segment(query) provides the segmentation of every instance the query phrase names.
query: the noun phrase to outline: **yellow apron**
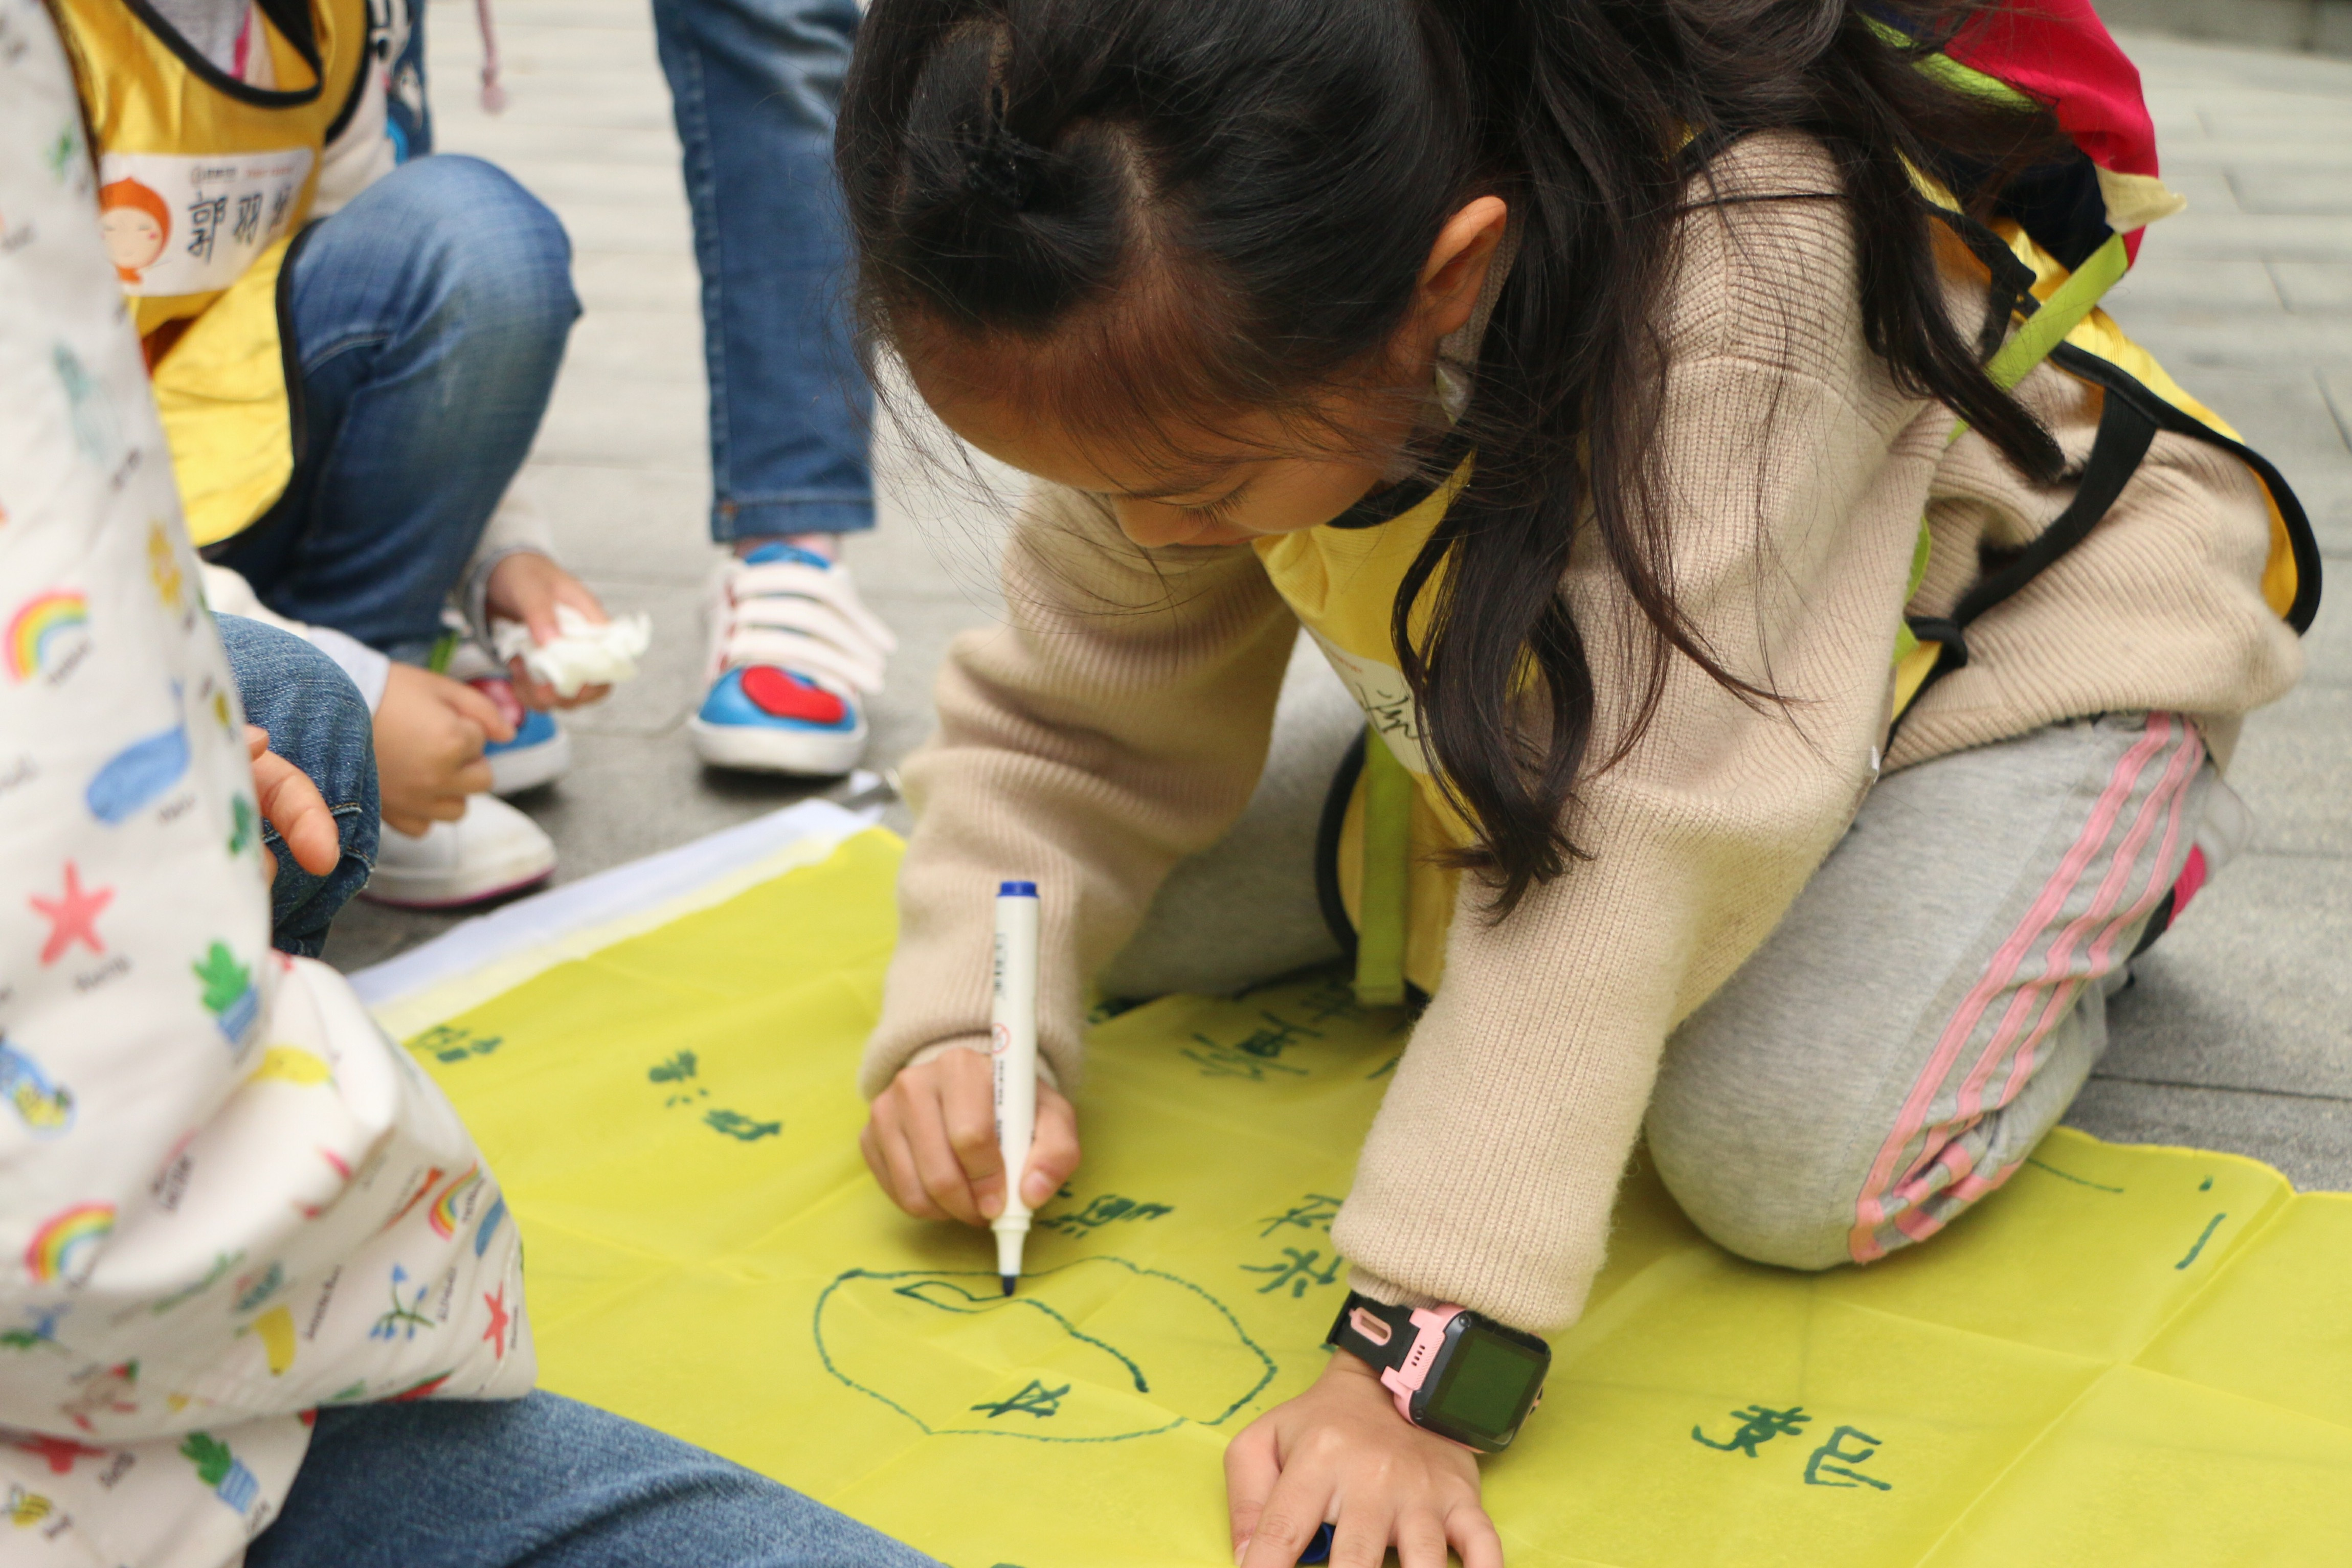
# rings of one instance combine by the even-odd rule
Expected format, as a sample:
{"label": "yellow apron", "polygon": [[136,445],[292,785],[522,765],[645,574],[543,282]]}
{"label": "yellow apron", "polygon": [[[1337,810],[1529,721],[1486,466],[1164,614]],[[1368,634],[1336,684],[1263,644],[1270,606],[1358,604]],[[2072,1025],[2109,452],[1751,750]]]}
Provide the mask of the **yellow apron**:
{"label": "yellow apron", "polygon": [[[1405,574],[1470,474],[1467,460],[1416,507],[1373,527],[1328,526],[1257,540],[1255,546],[1271,580],[1367,713],[1368,730],[1364,765],[1341,824],[1337,868],[1339,894],[1359,935],[1359,992],[1364,1001],[1391,1005],[1404,1001],[1404,981],[1433,994],[1441,974],[1460,873],[1431,858],[1435,854],[1469,847],[1475,837],[1428,769],[1418,708],[1399,666],[1391,636],[1392,609]],[[1425,635],[1434,582],[1417,603],[1412,628],[1416,640]]]}
{"label": "yellow apron", "polygon": [[98,155],[102,233],[152,366],[155,394],[193,538],[200,547],[232,537],[257,521],[283,491],[292,473],[299,420],[287,370],[278,286],[282,268],[311,205],[322,150],[359,89],[367,57],[367,0],[273,0],[255,6],[257,42],[268,49],[276,89],[259,89],[233,79],[155,29],[124,0],[58,0]]}

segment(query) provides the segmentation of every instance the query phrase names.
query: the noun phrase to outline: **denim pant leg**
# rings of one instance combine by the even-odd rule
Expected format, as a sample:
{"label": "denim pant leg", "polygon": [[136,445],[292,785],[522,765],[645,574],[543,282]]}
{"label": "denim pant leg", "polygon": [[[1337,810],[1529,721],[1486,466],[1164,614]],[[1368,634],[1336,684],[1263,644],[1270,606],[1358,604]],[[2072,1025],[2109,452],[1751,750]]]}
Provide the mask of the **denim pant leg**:
{"label": "denim pant leg", "polygon": [[243,616],[215,617],[248,721],[268,731],[270,751],[292,763],[315,784],[335,818],[342,855],[336,868],[323,878],[306,871],[287,852],[275,826],[263,826],[263,845],[277,860],[271,889],[274,946],[291,954],[318,956],[333,917],[370,878],[381,832],[371,713],[352,681],[331,658],[298,637]]}
{"label": "denim pant leg", "polygon": [[716,541],[871,528],[874,515],[868,443],[871,395],[852,348],[845,306],[847,241],[832,160],[833,125],[859,13],[855,0],[652,0],[660,59],[672,91],[703,289]]}
{"label": "denim pant leg", "polygon": [[291,313],[301,381],[303,432],[294,479],[269,515],[215,558],[246,576],[263,601],[283,616],[338,629],[383,650],[429,642],[439,634],[439,613],[535,437],[578,306],[569,278],[569,242],[554,215],[502,171],[473,158],[440,154],[403,164],[306,234],[292,263]]}
{"label": "denim pant leg", "polygon": [[278,1518],[247,1548],[247,1568],[936,1568],[934,1562],[835,1511],[719,1458],[607,1413],[541,1392],[513,1402],[437,1401],[328,1408],[319,1411],[312,1446]]}

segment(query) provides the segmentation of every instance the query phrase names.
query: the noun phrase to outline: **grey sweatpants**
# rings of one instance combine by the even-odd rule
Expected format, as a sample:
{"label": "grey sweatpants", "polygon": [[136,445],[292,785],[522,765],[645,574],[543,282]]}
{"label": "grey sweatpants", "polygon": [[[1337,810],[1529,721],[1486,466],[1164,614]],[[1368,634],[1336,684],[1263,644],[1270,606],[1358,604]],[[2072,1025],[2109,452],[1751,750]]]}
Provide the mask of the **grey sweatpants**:
{"label": "grey sweatpants", "polygon": [[[1656,1170],[1693,1220],[1723,1247],[1757,1260],[1811,1269],[1864,1260],[1933,1234],[2011,1174],[2064,1111],[2105,1046],[2105,1004],[2151,915],[2181,875],[2215,778],[2196,728],[2175,714],[2078,720],[1888,774],[1762,947],[1667,1043],[1645,1127]],[[1362,721],[1344,690],[1305,644],[1289,674],[1266,779],[1232,834],[1171,875],[1138,936],[1100,977],[1107,994],[1135,997],[1177,991],[1231,991],[1339,952],[1317,910],[1312,856],[1323,793]]]}

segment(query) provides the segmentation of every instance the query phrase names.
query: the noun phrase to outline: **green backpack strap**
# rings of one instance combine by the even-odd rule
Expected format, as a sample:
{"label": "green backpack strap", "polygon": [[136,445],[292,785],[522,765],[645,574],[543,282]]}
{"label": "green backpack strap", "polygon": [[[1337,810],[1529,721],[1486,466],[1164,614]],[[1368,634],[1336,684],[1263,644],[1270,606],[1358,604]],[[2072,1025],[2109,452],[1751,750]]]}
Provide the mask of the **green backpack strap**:
{"label": "green backpack strap", "polygon": [[1354,990],[1359,1002],[1375,1005],[1401,1005],[1406,1001],[1405,962],[1410,910],[1411,818],[1414,780],[1381,736],[1368,726],[1362,773],[1364,797],[1361,879],[1357,916],[1357,958]]}
{"label": "green backpack strap", "polygon": [[[2127,416],[2104,421],[2076,500],[2017,563],[1966,596],[1949,618],[1906,617],[1897,631],[1892,657],[1898,672],[1895,726],[1920,694],[1948,671],[1966,666],[1968,654],[1961,634],[1969,620],[2022,586],[2025,581],[2085,535],[2112,504],[2147,449],[2155,429]],[[2129,258],[2121,235],[2113,234],[2043,301],[2025,292],[2011,293],[2012,312],[2026,318],[1986,360],[1986,376],[2004,392],[2013,391],[2035,367],[2049,359],[2128,269]],[[1937,213],[1993,268],[1996,297],[2010,290],[1993,259],[2008,256],[2006,244],[1979,224],[1954,211]],[[1906,593],[1906,605],[1924,581],[1932,551],[1931,530],[1923,513]],[[1954,425],[1947,444],[1956,443],[1969,426],[1963,420]],[[1987,595],[1997,580],[2000,591]]]}

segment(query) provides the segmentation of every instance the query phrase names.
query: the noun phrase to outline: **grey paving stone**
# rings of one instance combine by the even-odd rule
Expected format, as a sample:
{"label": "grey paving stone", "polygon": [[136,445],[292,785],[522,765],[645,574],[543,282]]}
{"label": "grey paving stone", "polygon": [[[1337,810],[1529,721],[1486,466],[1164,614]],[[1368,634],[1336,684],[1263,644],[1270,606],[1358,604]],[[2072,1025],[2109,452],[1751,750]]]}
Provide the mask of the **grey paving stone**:
{"label": "grey paving stone", "polygon": [[2109,291],[2103,305],[2131,331],[2139,336],[2149,313],[2201,312],[2233,319],[2243,312],[2281,311],[2285,303],[2269,264],[2252,258],[2223,259],[2194,266],[2165,265],[2161,253],[2161,227],[2143,249],[2141,262]]}
{"label": "grey paving stone", "polygon": [[2352,559],[2335,558],[2323,561],[2323,582],[2329,586],[2304,644],[2307,662],[2305,685],[2315,687],[2352,687]]}
{"label": "grey paving stone", "polygon": [[[2253,808],[2259,822],[2255,846],[2268,853],[2352,856],[2352,815],[2345,809],[2345,788],[2352,780],[2352,685],[2337,683],[2306,682],[2273,706],[2250,716],[2231,766],[2230,781]],[[2347,969],[2352,971],[2352,946],[2347,946]],[[2352,1013],[2346,1014],[2347,1036],[2352,1036]]]}
{"label": "grey paving stone", "polygon": [[589,251],[619,252],[654,256],[686,254],[690,242],[690,221],[682,189],[665,198],[648,198],[641,202],[625,199],[575,198],[549,201],[561,216],[576,249]]}
{"label": "grey paving stone", "polygon": [[698,313],[679,310],[627,310],[606,305],[590,305],[590,315],[575,327],[563,368],[565,378],[600,389],[652,382],[703,387],[705,373]]}
{"label": "grey paving stone", "polygon": [[698,316],[694,314],[698,295],[698,277],[690,255],[683,251],[674,256],[608,253],[575,247],[572,269],[575,290],[589,309],[670,309],[693,319],[693,331],[698,334]]}
{"label": "grey paving stone", "polygon": [[570,203],[611,204],[668,213],[686,209],[674,143],[667,133],[630,132],[621,139],[641,149],[663,149],[671,153],[668,158],[594,159],[576,153],[501,157],[499,161],[539,196],[561,209]]}
{"label": "grey paving stone", "polygon": [[594,395],[569,380],[559,385],[533,452],[544,460],[598,465],[639,465],[671,468],[704,461],[708,437],[701,387],[686,384],[639,389],[625,400]]}
{"label": "grey paving stone", "polygon": [[[2242,211],[2258,214],[2352,215],[2352,168],[2244,166],[2241,164],[2231,171],[2227,178]],[[2352,124],[2346,125],[2340,133],[2352,139]]]}
{"label": "grey paving stone", "polygon": [[586,578],[685,587],[699,585],[708,569],[709,478],[697,453],[694,465],[670,468],[589,466],[539,460],[531,465],[530,482],[551,523],[564,562]]}
{"label": "grey paving stone", "polygon": [[[2315,374],[2337,366],[2352,369],[2352,313],[2294,314],[2274,292],[2267,305],[2257,298],[2242,304],[2226,304],[2211,297],[2159,304],[2127,295],[2113,312],[2128,331],[2200,396],[2206,365],[2246,371],[2285,384],[2305,366]],[[2314,405],[2342,447],[2342,432],[2319,383],[2314,383],[2319,399]],[[2262,263],[2212,263],[2215,268],[2262,268]],[[2312,425],[2323,447],[2327,444],[2321,425]],[[2179,268],[2160,275],[2170,280],[2191,268]]]}
{"label": "grey paving stone", "polygon": [[2300,1191],[2352,1191],[2352,1104],[2331,1100],[2148,1084],[2095,1076],[2069,1110],[2064,1123],[2112,1142],[2221,1150],[2260,1160],[2281,1171]]}
{"label": "grey paving stone", "polygon": [[2289,310],[2300,312],[2352,311],[2352,268],[2323,263],[2274,260],[2265,264]]}
{"label": "grey paving stone", "polygon": [[2352,860],[2326,855],[2256,853],[2230,862],[2151,950],[2134,964],[2135,984],[2110,1003],[2111,1044],[2101,1072],[2155,1082],[2352,1098]]}
{"label": "grey paving stone", "polygon": [[2251,214],[2191,208],[2165,221],[2158,231],[2165,248],[2201,259],[2231,258],[2282,258],[2340,264],[2352,260],[2352,216]]}
{"label": "grey paving stone", "polygon": [[2167,184],[2172,184],[2177,173],[2255,169],[2275,173],[2306,169],[2335,171],[2352,168],[2352,142],[2325,138],[2221,139],[2203,134],[2201,121],[2195,135],[2168,136],[2161,126],[2158,127],[2161,163]]}

